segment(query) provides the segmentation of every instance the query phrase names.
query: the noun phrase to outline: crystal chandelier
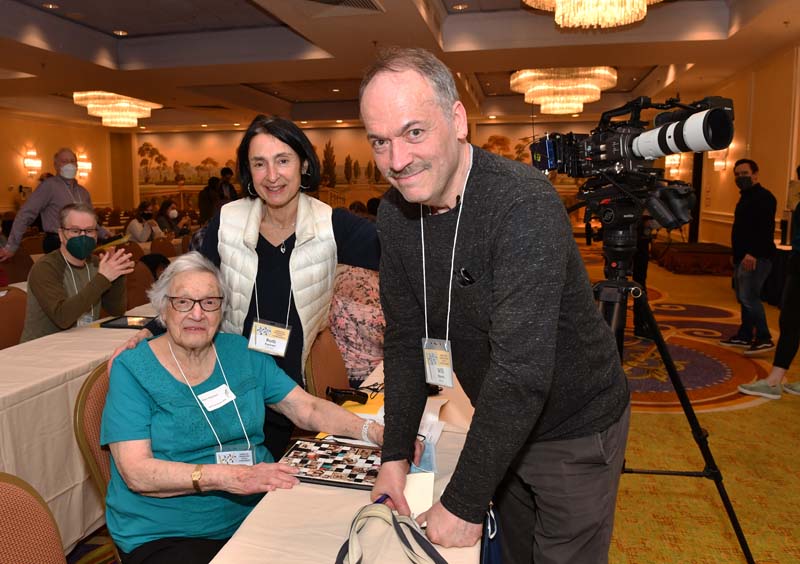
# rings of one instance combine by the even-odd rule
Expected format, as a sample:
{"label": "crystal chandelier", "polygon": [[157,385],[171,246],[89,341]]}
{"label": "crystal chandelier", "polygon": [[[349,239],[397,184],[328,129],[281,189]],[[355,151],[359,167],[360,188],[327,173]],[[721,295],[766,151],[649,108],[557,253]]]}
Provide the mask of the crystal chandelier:
{"label": "crystal chandelier", "polygon": [[583,104],[600,100],[601,91],[614,87],[617,82],[617,71],[610,66],[593,67],[523,69],[512,74],[510,81],[510,90],[525,94],[525,103],[539,104],[541,112],[547,114],[570,114],[583,112]]}
{"label": "crystal chandelier", "polygon": [[111,127],[136,127],[140,118],[150,117],[152,109],[161,109],[162,105],[105,91],[73,92],[73,100],[75,104],[87,107],[88,114],[102,118],[102,125]]}
{"label": "crystal chandelier", "polygon": [[523,0],[523,2],[532,8],[554,12],[556,22],[560,27],[571,28],[608,28],[627,25],[644,19],[647,13],[647,6],[661,2],[663,0]]}

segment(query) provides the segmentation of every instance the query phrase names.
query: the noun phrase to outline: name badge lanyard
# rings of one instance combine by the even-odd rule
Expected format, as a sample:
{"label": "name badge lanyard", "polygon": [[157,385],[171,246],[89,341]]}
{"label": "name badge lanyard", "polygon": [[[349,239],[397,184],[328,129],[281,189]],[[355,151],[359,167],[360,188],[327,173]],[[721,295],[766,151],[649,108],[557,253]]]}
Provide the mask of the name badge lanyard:
{"label": "name badge lanyard", "polygon": [[[91,304],[90,308],[90,317],[86,318],[86,314],[82,315],[78,322],[78,326],[84,326],[90,324],[94,321],[94,304]],[[66,258],[62,253],[62,258],[69,269],[75,290],[76,296],[79,292],[73,270],[70,265]],[[86,263],[87,279],[91,283],[91,276],[89,270],[89,262]]]}
{"label": "name badge lanyard", "polygon": [[468,180],[471,173],[473,150],[469,144],[469,165],[461,194],[454,236],[451,258],[445,340],[429,338],[427,302],[427,290],[423,207],[420,203],[420,226],[422,253],[423,290],[425,333],[422,343],[426,382],[430,384],[449,387],[453,387],[452,352],[449,335],[454,263],[460,220],[465,203],[464,196]]}
{"label": "name badge lanyard", "polygon": [[73,204],[79,203],[83,203],[82,196],[78,193],[77,200],[76,199],[75,191],[72,185],[71,181],[67,181],[67,180],[62,178],[62,180],[65,184],[72,200]]}
{"label": "name badge lanyard", "polygon": [[[168,347],[174,361],[182,377],[200,409],[218,444],[220,452],[216,453],[217,463],[240,464],[254,465],[254,459],[251,443],[236,403],[235,395],[232,400],[231,399],[247,443],[247,450],[243,451],[234,449],[226,452],[217,433],[204,408],[189,382],[181,366],[176,357],[169,341],[167,341]],[[216,362],[220,369],[227,390],[232,391],[227,380],[225,372],[217,353],[215,346],[212,343],[212,348],[215,354]]]}
{"label": "name badge lanyard", "polygon": [[256,318],[253,322],[250,336],[248,346],[251,349],[275,356],[284,357],[286,352],[291,331],[289,324],[289,320],[292,300],[292,288],[290,279],[286,319],[282,327],[279,323],[272,322],[261,318],[258,298],[257,275],[254,284],[254,291],[256,306]]}

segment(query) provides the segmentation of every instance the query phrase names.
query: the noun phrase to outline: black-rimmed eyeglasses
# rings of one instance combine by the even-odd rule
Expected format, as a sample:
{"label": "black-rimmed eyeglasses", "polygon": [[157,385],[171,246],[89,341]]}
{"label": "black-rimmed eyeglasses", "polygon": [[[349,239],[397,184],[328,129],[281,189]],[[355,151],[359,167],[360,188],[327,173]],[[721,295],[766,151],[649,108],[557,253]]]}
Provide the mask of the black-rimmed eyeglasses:
{"label": "black-rimmed eyeglasses", "polygon": [[76,237],[80,235],[85,234],[91,237],[96,238],[98,232],[98,228],[86,228],[88,229],[72,228],[62,227],[63,232],[71,237]]}
{"label": "black-rimmed eyeglasses", "polygon": [[223,297],[207,297],[199,299],[193,299],[186,297],[167,296],[172,308],[179,312],[188,312],[192,310],[195,304],[199,304],[202,310],[208,312],[216,311],[220,309],[223,301]]}

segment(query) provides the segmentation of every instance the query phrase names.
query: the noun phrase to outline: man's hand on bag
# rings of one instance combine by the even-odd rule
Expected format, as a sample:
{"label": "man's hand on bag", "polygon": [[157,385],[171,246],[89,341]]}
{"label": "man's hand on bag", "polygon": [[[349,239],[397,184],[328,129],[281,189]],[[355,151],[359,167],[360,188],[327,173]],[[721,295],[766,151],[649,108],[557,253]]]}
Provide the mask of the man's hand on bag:
{"label": "man's hand on bag", "polygon": [[386,505],[395,510],[402,515],[410,516],[410,509],[404,494],[406,479],[409,469],[409,463],[405,460],[382,462],[377,478],[370,495],[372,501],[385,494],[390,498],[386,500]]}
{"label": "man's hand on bag", "polygon": [[426,535],[430,541],[444,547],[469,547],[474,545],[480,540],[482,533],[482,523],[474,524],[461,519],[447,510],[441,503],[437,502],[427,511],[418,516],[416,522],[421,525],[427,521]]}

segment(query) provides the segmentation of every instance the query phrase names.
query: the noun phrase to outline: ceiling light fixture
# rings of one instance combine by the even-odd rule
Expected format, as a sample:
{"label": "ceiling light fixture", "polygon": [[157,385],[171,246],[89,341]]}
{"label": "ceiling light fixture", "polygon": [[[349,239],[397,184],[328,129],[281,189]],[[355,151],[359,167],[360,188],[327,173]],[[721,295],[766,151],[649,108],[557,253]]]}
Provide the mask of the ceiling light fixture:
{"label": "ceiling light fixture", "polygon": [[492,120],[496,119],[498,117],[495,115],[489,115],[488,118]]}
{"label": "ceiling light fixture", "polygon": [[583,104],[600,100],[601,91],[614,87],[617,82],[617,72],[613,67],[597,67],[549,68],[519,70],[510,76],[510,90],[525,94],[525,103],[540,104],[542,113],[551,114],[575,114],[583,111]]}
{"label": "ceiling light fixture", "polygon": [[162,109],[163,105],[110,92],[100,91],[73,92],[73,100],[75,104],[86,107],[89,115],[101,117],[103,126],[116,127],[137,127],[139,118],[150,117],[152,109]]}
{"label": "ceiling light fixture", "polygon": [[338,88],[332,88],[332,92],[336,93],[340,92],[340,89]]}
{"label": "ceiling light fixture", "polygon": [[468,9],[470,4],[466,3],[456,3],[451,6],[451,9],[455,11],[463,11]]}
{"label": "ceiling light fixture", "polygon": [[206,124],[201,124],[202,129],[203,128],[207,128],[209,126]]}
{"label": "ceiling light fixture", "polygon": [[338,120],[337,118],[336,123],[339,124],[343,123],[343,120],[339,119]]}
{"label": "ceiling light fixture", "polygon": [[111,31],[113,34],[120,37],[123,37],[128,35],[128,32],[125,30],[119,29]]}
{"label": "ceiling light fixture", "polygon": [[530,7],[555,13],[555,21],[560,27],[569,28],[609,28],[627,25],[643,20],[647,13],[647,6],[659,3],[663,0],[522,0]]}
{"label": "ceiling light fixture", "polygon": [[236,123],[233,123],[234,128],[235,127],[239,127],[241,124],[238,122],[234,122]]}
{"label": "ceiling light fixture", "polygon": [[53,10],[58,9],[60,6],[58,4],[52,3],[43,3],[42,6],[43,8]]}

